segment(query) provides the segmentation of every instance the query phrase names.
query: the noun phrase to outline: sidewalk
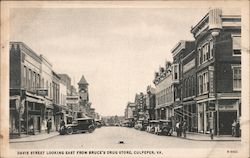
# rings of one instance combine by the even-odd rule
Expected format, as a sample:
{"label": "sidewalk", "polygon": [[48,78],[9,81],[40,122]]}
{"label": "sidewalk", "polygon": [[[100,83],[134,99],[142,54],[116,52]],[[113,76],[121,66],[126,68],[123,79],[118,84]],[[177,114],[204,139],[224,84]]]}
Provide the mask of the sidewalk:
{"label": "sidewalk", "polygon": [[9,142],[11,143],[15,143],[28,142],[32,142],[44,140],[54,137],[58,136],[59,134],[57,131],[55,132],[51,132],[50,134],[44,133],[39,134],[35,135],[28,135],[27,137],[27,135],[24,137],[14,139],[10,139]]}
{"label": "sidewalk", "polygon": [[[184,139],[196,141],[237,141],[241,141],[241,138],[239,137],[233,137],[228,135],[226,136],[222,135],[224,136],[215,136],[214,135],[213,140],[211,140],[210,135],[211,134],[205,134],[195,133],[187,132],[186,137],[185,139],[183,136],[183,134],[181,138]],[[174,131],[173,136],[177,137],[176,132],[175,133]]]}

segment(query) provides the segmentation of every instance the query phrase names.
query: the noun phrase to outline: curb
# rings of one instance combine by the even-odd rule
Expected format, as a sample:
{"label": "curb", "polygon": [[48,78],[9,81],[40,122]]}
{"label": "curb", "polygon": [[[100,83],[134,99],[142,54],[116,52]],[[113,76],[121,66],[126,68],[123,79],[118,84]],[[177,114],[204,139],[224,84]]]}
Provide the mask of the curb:
{"label": "curb", "polygon": [[58,133],[57,135],[53,135],[53,136],[41,139],[35,140],[19,141],[15,141],[11,142],[9,140],[9,143],[20,143],[33,142],[41,141],[49,139],[60,135]]}
{"label": "curb", "polygon": [[[214,140],[209,139],[211,140],[199,139],[188,138],[186,137],[187,138],[181,137],[179,138],[182,139],[186,140],[199,141],[211,141],[209,142],[214,141],[242,141],[240,140],[233,140],[227,139],[223,140],[217,139],[219,140],[212,139]],[[177,139],[177,136],[173,136],[176,137]]]}

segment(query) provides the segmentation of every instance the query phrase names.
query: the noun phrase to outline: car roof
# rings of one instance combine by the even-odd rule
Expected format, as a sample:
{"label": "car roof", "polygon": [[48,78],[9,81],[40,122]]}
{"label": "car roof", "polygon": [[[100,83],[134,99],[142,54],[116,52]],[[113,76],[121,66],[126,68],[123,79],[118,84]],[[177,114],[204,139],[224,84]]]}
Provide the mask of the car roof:
{"label": "car roof", "polygon": [[161,122],[172,122],[169,120],[158,120]]}
{"label": "car roof", "polygon": [[77,118],[76,120],[78,121],[79,120],[94,120],[91,118]]}

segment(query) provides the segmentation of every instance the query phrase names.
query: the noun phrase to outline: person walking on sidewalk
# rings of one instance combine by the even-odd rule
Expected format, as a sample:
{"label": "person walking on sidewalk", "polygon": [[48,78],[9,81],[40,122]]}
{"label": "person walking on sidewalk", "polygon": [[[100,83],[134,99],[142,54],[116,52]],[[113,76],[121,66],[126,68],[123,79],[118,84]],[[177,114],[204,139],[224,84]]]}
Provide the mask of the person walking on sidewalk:
{"label": "person walking on sidewalk", "polygon": [[234,120],[232,124],[232,137],[235,137],[236,133],[236,120]]}
{"label": "person walking on sidewalk", "polygon": [[51,119],[52,118],[48,119],[47,124],[47,132],[49,135],[51,128],[52,124]]}
{"label": "person walking on sidewalk", "polygon": [[185,139],[186,137],[187,124],[185,120],[184,121],[182,127],[183,135]]}
{"label": "person walking on sidewalk", "polygon": [[180,121],[179,126],[179,137],[182,137],[182,129],[183,123],[184,122]]}
{"label": "person walking on sidewalk", "polygon": [[181,136],[180,135],[180,123],[179,120],[176,124],[176,129],[177,137]]}

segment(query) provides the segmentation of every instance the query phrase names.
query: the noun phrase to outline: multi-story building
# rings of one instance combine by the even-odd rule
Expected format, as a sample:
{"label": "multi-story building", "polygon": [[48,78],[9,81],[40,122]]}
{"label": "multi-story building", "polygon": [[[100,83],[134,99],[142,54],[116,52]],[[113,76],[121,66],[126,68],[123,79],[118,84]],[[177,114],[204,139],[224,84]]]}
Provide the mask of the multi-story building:
{"label": "multi-story building", "polygon": [[146,108],[148,116],[147,119],[150,120],[155,120],[155,88],[153,88],[150,84],[148,87],[147,85],[146,102]]}
{"label": "multi-story building", "polygon": [[63,81],[65,80],[60,80],[59,86],[60,86],[59,92],[60,98],[59,102],[60,106],[61,108],[62,106],[61,115],[61,119],[63,119],[66,124],[68,124],[72,123],[73,119],[73,114],[72,110],[68,107],[66,103],[67,93],[67,87],[65,82]]}
{"label": "multi-story building", "polygon": [[78,90],[80,100],[79,101],[80,110],[82,114],[82,118],[85,115],[90,116],[90,112],[91,104],[89,101],[88,85],[89,85],[86,80],[84,76],[83,75],[78,83],[78,88],[79,92]]}
{"label": "multi-story building", "polygon": [[34,134],[38,132],[42,132],[45,128],[46,117],[45,114],[46,108],[46,104],[45,100],[43,96],[47,96],[47,90],[41,90],[41,78],[42,74],[41,67],[42,61],[39,55],[38,55],[32,50],[28,46],[21,42],[10,42],[10,134],[16,134],[20,135],[24,133],[25,134]]}
{"label": "multi-story building", "polygon": [[180,73],[182,74],[181,87],[182,97],[181,95],[182,107],[182,111],[175,110],[178,112],[183,115],[183,119],[186,120],[188,129],[186,130],[193,132],[197,132],[198,128],[198,116],[196,102],[195,98],[196,96],[196,54],[194,42],[187,42],[189,43],[188,45],[186,41],[185,48],[184,46],[181,50],[183,54],[182,58],[181,71]]}
{"label": "multi-story building", "polygon": [[52,79],[52,96],[53,108],[54,120],[55,130],[58,131],[60,127],[60,122],[62,117],[61,115],[62,107],[60,105],[59,99],[60,95],[60,91],[59,93],[60,87],[60,78],[57,74],[56,72],[52,71],[53,78]]}
{"label": "multi-story building", "polygon": [[214,129],[215,134],[231,134],[231,125],[233,121],[239,119],[241,115],[241,47],[240,43],[241,39],[241,19],[240,12],[236,14],[226,10],[216,9],[211,9],[191,30],[191,32],[195,38],[197,55],[196,54],[197,64],[197,95],[196,99],[198,108],[198,131],[204,133],[210,133],[210,129]]}
{"label": "multi-story building", "polygon": [[191,52],[195,49],[195,45],[194,41],[188,41],[180,40],[182,41],[178,42],[171,52],[173,56],[173,77],[174,99],[174,105],[173,103],[174,111],[174,115],[175,121],[180,121],[184,119],[188,122],[188,129],[191,130],[191,128],[195,128],[196,127],[192,127],[190,122],[194,120],[196,116],[192,114],[191,111],[195,111],[196,106],[195,102],[193,102],[195,95],[195,89],[193,85],[196,81],[195,77],[196,78],[195,74],[195,70],[193,71],[189,71],[190,69],[195,68],[195,59],[191,61],[188,63],[191,56],[192,56]]}
{"label": "multi-story building", "polygon": [[155,107],[155,111],[156,119],[166,119],[171,120],[171,119],[173,115],[172,109],[173,99],[173,89],[172,80],[173,82],[172,75],[172,69],[171,62],[166,62],[165,65],[165,69],[164,67],[160,67],[159,70],[159,72],[155,72],[155,77],[153,82],[155,85],[155,103],[156,103]]}
{"label": "multi-story building", "polygon": [[135,103],[129,102],[128,101],[125,111],[125,120],[126,120],[129,127],[132,127],[134,125],[134,121],[136,116],[136,107]]}
{"label": "multi-story building", "polygon": [[[52,130],[54,130],[54,121],[53,112],[53,108],[52,97],[53,99],[52,84],[53,76],[52,69],[52,65],[46,57],[42,55],[40,55],[41,63],[40,67],[41,73],[41,89],[46,90],[47,90],[48,94],[44,96],[42,95],[44,97],[46,108],[45,110],[46,120],[51,119],[52,123]],[[44,121],[42,125],[42,128],[46,129],[46,121]]]}
{"label": "multi-story building", "polygon": [[71,93],[71,79],[68,74],[58,74],[61,79],[65,84],[67,89],[67,95],[70,95]]}
{"label": "multi-story building", "polygon": [[133,118],[135,118],[135,121],[145,121],[146,119],[146,98],[145,93],[144,95],[141,91],[139,94],[136,94],[134,104],[135,102],[135,115],[137,115]]}

